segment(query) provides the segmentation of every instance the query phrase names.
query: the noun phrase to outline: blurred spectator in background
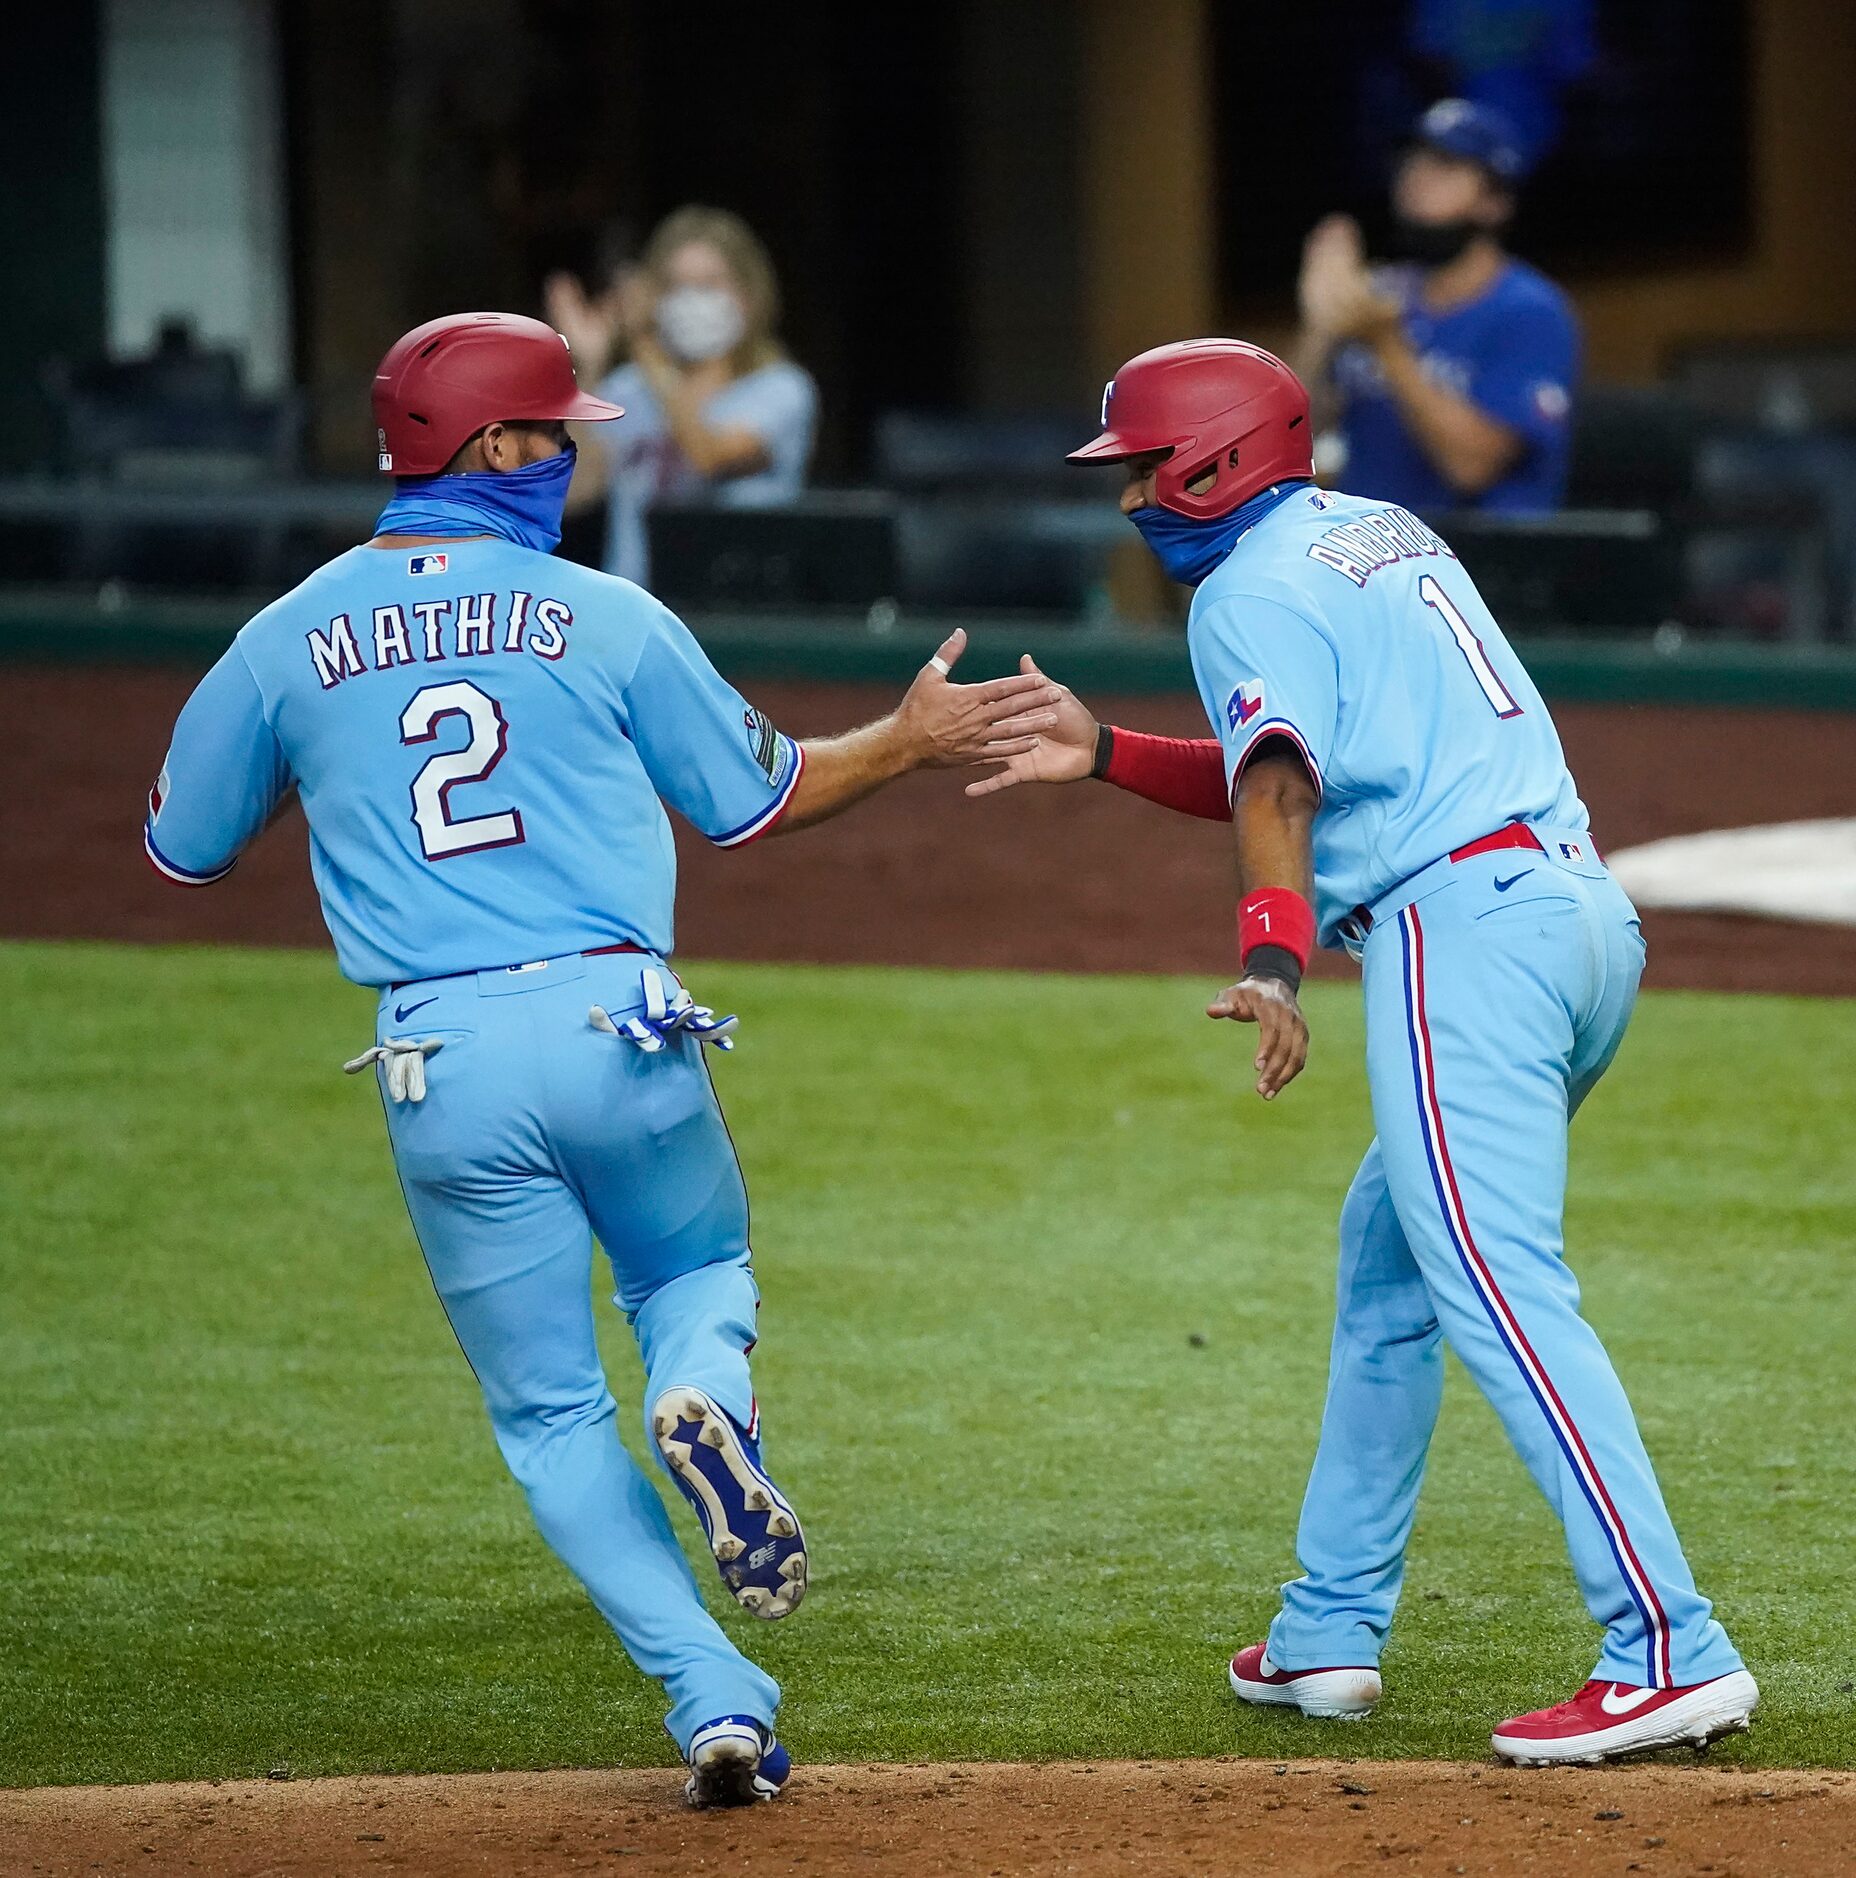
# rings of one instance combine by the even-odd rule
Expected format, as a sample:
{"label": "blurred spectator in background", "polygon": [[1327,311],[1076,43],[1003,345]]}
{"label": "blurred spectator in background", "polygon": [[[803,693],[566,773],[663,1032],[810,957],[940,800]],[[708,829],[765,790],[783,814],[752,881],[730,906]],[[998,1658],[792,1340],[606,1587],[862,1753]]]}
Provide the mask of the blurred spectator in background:
{"label": "blurred spectator in background", "polygon": [[1347,216],[1327,217],[1308,237],[1299,288],[1303,325],[1294,360],[1316,401],[1317,421],[1335,432],[1317,462],[1353,492],[1430,513],[1462,508],[1517,514],[1555,509],[1563,498],[1570,447],[1570,415],[1579,351],[1577,322],[1565,295],[1541,273],[1507,253],[1501,242],[1524,166],[1512,130],[1500,112],[1453,98],[1425,111],[1393,178],[1392,266],[1369,267],[1359,226]]}
{"label": "blurred spectator in background", "polygon": [[645,516],[654,503],[710,501],[723,507],[774,507],[794,500],[803,488],[816,430],[817,389],[811,376],[789,358],[775,336],[779,310],[778,284],[766,249],[741,218],[725,210],[691,206],[674,211],[654,231],[641,259],[648,315],[630,323],[642,303],[609,288],[603,304],[551,283],[549,315],[574,350],[577,365],[599,371],[623,344],[630,357],[600,381],[598,395],[624,407],[626,417],[608,435],[583,439],[571,506],[581,508],[607,495],[606,569],[643,584],[650,578]]}
{"label": "blurred spectator in background", "polygon": [[652,294],[635,226],[628,221],[612,221],[602,229],[593,246],[591,268],[584,283],[574,272],[562,271],[550,275],[544,284],[545,313],[550,324],[568,340],[581,383],[594,383],[627,361],[636,336],[649,329],[652,313]]}

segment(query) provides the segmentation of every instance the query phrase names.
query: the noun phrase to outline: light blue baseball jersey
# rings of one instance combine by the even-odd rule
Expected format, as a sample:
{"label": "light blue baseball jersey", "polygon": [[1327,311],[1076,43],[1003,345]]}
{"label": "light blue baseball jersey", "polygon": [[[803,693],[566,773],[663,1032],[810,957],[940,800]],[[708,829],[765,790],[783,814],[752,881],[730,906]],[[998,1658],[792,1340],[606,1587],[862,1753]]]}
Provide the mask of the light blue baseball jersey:
{"label": "light blue baseball jersey", "polygon": [[1229,556],[1196,590],[1189,618],[1189,646],[1203,704],[1222,743],[1231,787],[1253,751],[1273,736],[1299,746],[1322,792],[1313,830],[1317,916],[1322,944],[1339,944],[1339,921],[1454,849],[1517,820],[1564,829],[1589,826],[1545,704],[1463,568],[1437,533],[1399,507],[1298,485],[1241,537]]}
{"label": "light blue baseball jersey", "polygon": [[804,763],[800,751],[719,676],[676,616],[633,584],[494,538],[412,550],[357,547],[336,558],[247,624],[185,705],[149,808],[146,849],[160,871],[188,885],[220,879],[294,786],[310,825],[312,870],[343,974],[360,984],[387,985],[630,943],[665,956],[672,950],[675,853],[664,802],[720,846],[738,846],[769,826],[791,796]]}

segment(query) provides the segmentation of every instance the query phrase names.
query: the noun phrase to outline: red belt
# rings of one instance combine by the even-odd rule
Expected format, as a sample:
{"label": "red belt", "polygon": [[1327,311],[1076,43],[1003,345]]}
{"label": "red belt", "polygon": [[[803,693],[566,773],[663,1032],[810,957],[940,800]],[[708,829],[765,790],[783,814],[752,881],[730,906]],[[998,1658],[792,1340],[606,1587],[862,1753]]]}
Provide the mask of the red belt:
{"label": "red belt", "polygon": [[[639,954],[648,952],[648,948],[629,942],[581,950],[581,957],[593,957],[617,954]],[[395,993],[405,989],[408,984],[426,982],[422,981],[401,981],[389,985],[388,990]],[[459,976],[474,975],[473,971],[461,973],[443,974],[440,976]],[[514,967],[478,969],[519,969]]]}
{"label": "red belt", "polygon": [[[1463,845],[1449,852],[1447,858],[1453,865],[1483,854],[1511,849],[1526,849],[1544,853],[1542,845],[1529,827],[1514,821],[1492,833]],[[1362,936],[1373,928],[1371,910],[1362,905],[1355,908],[1351,916]]]}
{"label": "red belt", "polygon": [[1453,864],[1482,854],[1507,849],[1529,849],[1543,851],[1537,838],[1526,825],[1516,822],[1451,851],[1448,857]]}

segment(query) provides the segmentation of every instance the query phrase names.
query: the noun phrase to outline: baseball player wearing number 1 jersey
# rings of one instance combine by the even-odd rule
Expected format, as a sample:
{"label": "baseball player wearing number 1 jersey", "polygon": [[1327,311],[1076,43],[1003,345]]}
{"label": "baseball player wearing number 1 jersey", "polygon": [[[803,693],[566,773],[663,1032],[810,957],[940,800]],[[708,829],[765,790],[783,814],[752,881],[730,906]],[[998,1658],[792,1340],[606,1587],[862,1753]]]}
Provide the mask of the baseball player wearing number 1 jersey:
{"label": "baseball player wearing number 1 jersey", "polygon": [[219,880],[292,789],[309,821],[312,869],[343,973],[380,991],[375,1044],[347,1067],[376,1067],[398,1176],[434,1285],[484,1394],[496,1438],[544,1537],[581,1580],[638,1666],[664,1684],[694,1804],[731,1804],[777,1794],[790,1766],[771,1729],[779,1691],[707,1614],[658,1496],[619,1442],[589,1299],[593,1238],[603,1246],[645,1363],[648,1437],[697,1512],[728,1589],[758,1616],[784,1617],[804,1595],[808,1560],[797,1514],[763,1467],[749,1363],[758,1305],[742,1179],[703,1060],[705,1045],[730,1046],[734,1021],[697,1006],[671,970],[674,851],[665,802],[724,848],[824,819],[908,770],[1023,752],[1047,680],[949,683],[961,636],[945,644],[889,718],[841,737],[796,744],[744,703],[673,614],[631,583],[551,558],[573,462],[563,422],[616,420],[621,410],[578,391],[563,340],[534,320],[475,313],[428,323],[389,350],[374,384],[382,469],[401,479],[371,541],[340,556],[248,623],[186,704],[150,802],[145,849],[163,875],[188,886]]}
{"label": "baseball player wearing number 1 jersey", "polygon": [[1326,1409],[1297,1541],[1304,1575],[1289,1585],[1267,1641],[1240,1652],[1229,1673],[1240,1697],[1326,1716],[1363,1717],[1373,1706],[1442,1385],[1442,1344],[1457,1351],[1563,1523],[1580,1589],[1605,1638],[1594,1677],[1573,1700],[1502,1724],[1494,1750],[1515,1762],[1590,1761],[1745,1728],[1758,1690],[1692,1578],[1622,1388],[1580,1302],[1561,1239],[1569,1119],[1613,1059],[1635,1001],[1644,952],[1635,911],[1600,859],[1546,706],[1446,542],[1407,511],[1313,486],[1305,390],[1279,359],[1235,340],[1164,346],[1124,365],[1104,395],[1103,434],[1071,460],[1125,464],[1124,509],[1175,579],[1194,585],[1189,651],[1216,742],[1191,743],[1105,728],[1067,697],[1055,731],[968,792],[1096,775],[1176,808],[1236,822],[1242,977],[1209,1012],[1259,1024],[1258,1091],[1273,1099],[1303,1066],[1308,1038],[1295,993],[1313,942],[1347,947],[1363,960],[1368,1076],[1377,1131],[1342,1209],[1338,1308]]}

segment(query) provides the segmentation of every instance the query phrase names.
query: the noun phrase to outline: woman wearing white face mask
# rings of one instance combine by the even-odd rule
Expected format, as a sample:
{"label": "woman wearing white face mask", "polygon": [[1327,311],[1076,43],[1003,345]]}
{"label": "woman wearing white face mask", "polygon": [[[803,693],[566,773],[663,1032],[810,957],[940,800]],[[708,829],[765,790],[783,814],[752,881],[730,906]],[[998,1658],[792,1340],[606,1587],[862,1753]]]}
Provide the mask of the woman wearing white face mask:
{"label": "woman wearing white face mask", "polygon": [[623,404],[627,416],[613,436],[583,440],[571,507],[584,507],[609,490],[606,568],[648,585],[647,510],[657,502],[710,501],[725,507],[771,507],[792,501],[802,490],[816,430],[817,389],[810,375],[789,359],[773,335],[778,313],[778,287],[765,249],[742,219],[728,211],[692,206],[674,211],[653,233],[642,260],[656,299],[651,329],[633,339],[630,360],[603,380],[600,395]]}

